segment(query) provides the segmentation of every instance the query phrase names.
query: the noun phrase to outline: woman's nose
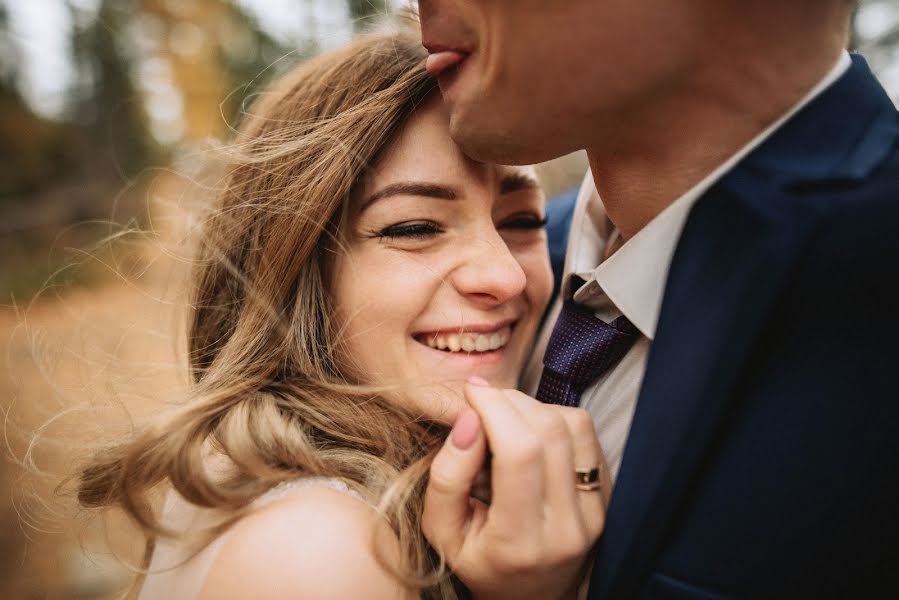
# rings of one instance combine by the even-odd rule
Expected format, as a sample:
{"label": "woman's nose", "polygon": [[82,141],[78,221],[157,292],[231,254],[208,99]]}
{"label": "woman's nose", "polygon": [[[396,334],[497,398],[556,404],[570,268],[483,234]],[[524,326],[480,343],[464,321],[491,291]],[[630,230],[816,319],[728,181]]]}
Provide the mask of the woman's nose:
{"label": "woman's nose", "polygon": [[521,266],[498,233],[493,231],[493,235],[479,238],[471,241],[467,248],[460,253],[461,262],[455,269],[451,278],[453,284],[460,294],[478,303],[489,305],[501,304],[519,295],[525,290],[526,276]]}

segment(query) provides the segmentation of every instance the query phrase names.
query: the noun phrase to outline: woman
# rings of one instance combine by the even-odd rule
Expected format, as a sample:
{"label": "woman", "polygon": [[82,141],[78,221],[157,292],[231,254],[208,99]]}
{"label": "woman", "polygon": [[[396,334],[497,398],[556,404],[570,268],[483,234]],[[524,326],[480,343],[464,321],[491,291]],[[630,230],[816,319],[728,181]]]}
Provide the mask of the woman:
{"label": "woman", "polygon": [[[513,388],[552,287],[542,226],[544,198],[529,169],[476,163],[463,156],[449,138],[447,117],[415,36],[380,34],[301,65],[264,94],[245,118],[220,200],[205,222],[188,340],[193,384],[191,398],[135,436],[97,457],[82,473],[78,498],[86,507],[121,506],[148,534],[147,572],[140,598],[455,597],[469,593],[520,596],[555,595],[572,587],[602,526],[601,496],[575,490],[572,469],[602,461],[590,420],[583,412],[547,407],[506,388]],[[485,460],[487,444],[493,449],[492,504],[452,495],[460,481],[470,489]],[[173,487],[160,518],[153,510],[149,494],[160,483]],[[444,557],[455,577],[442,573]],[[422,527],[440,548],[430,546]]]}

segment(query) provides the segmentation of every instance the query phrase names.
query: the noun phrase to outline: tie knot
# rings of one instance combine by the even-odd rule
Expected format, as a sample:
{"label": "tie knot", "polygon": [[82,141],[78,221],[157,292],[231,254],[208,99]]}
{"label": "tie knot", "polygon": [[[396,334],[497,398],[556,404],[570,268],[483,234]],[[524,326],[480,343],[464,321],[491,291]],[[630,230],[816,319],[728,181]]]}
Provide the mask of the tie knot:
{"label": "tie knot", "polygon": [[544,366],[579,387],[593,381],[624,356],[639,336],[638,330],[624,315],[608,324],[595,317],[590,309],[568,299],[564,304],[549,341],[544,358]]}

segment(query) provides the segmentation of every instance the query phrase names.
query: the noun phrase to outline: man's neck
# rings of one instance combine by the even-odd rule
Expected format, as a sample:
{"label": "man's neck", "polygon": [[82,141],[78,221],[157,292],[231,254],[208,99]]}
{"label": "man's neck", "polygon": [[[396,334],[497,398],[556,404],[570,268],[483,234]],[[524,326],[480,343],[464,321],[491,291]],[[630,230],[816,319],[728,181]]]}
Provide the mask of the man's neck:
{"label": "man's neck", "polygon": [[675,200],[687,192],[798,103],[832,68],[843,49],[843,40],[834,34],[827,47],[819,43],[814,51],[797,51],[794,47],[784,54],[743,52],[730,55],[727,60],[711,60],[695,69],[685,81],[667,94],[626,115],[617,131],[597,132],[599,142],[587,151],[596,186],[610,220],[616,225],[625,241],[634,235]]}

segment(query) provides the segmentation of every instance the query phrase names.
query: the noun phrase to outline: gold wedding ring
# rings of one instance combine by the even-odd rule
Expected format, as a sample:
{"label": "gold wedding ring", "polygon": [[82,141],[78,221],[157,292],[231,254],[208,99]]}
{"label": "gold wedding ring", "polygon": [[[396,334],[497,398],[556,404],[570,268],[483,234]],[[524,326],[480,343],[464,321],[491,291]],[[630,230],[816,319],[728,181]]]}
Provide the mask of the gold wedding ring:
{"label": "gold wedding ring", "polygon": [[576,480],[575,485],[578,490],[587,491],[596,491],[601,487],[600,478],[601,471],[599,466],[588,469],[576,469],[575,472]]}

